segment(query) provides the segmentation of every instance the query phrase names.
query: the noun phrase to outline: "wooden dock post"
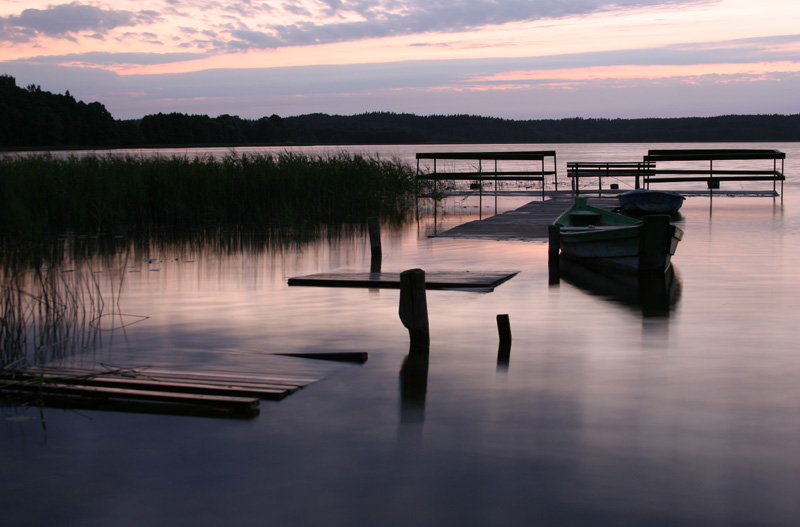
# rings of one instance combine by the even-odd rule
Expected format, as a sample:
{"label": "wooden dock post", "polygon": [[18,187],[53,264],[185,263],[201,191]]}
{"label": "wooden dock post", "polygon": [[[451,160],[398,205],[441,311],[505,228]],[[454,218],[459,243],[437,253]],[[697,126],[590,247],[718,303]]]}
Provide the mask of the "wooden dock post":
{"label": "wooden dock post", "polygon": [[548,225],[548,271],[549,285],[557,285],[560,281],[560,263],[559,259],[560,251],[560,226],[556,225]]}
{"label": "wooden dock post", "polygon": [[510,352],[512,339],[511,334],[510,323],[508,314],[498,314],[496,318],[499,336],[499,343],[497,359],[498,366],[507,366],[510,359]]}
{"label": "wooden dock post", "polygon": [[374,216],[368,218],[368,228],[370,240],[371,252],[371,263],[370,272],[381,272],[382,256],[382,252],[380,231],[379,218]]}
{"label": "wooden dock post", "polygon": [[548,225],[548,255],[550,259],[558,257],[560,250],[560,225]]}
{"label": "wooden dock post", "polygon": [[644,217],[640,237],[639,266],[640,272],[664,272],[666,268],[666,262],[669,255],[670,219],[668,215],[650,215]]}
{"label": "wooden dock post", "polygon": [[400,273],[400,290],[399,315],[403,324],[409,331],[411,347],[414,351],[427,353],[430,345],[429,325],[425,285],[425,272],[421,269],[411,269]]}

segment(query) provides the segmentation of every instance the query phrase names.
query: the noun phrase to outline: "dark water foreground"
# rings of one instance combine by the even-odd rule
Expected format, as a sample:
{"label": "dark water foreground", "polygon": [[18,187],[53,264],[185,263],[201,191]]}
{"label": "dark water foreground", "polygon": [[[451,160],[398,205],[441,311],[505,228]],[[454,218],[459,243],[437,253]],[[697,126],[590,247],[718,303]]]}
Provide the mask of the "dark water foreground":
{"label": "dark water foreground", "polygon": [[[14,525],[384,525],[520,525],[791,526],[800,514],[796,491],[800,486],[799,438],[800,364],[796,342],[796,314],[800,308],[800,219],[791,184],[783,202],[765,198],[715,198],[712,214],[706,198],[688,198],[680,225],[686,233],[674,260],[676,294],[665,310],[648,310],[629,289],[596,288],[573,276],[550,285],[545,243],[431,238],[432,218],[383,229],[383,270],[520,270],[519,274],[490,293],[435,291],[428,294],[432,346],[428,360],[408,360],[408,334],[398,318],[398,291],[287,286],[287,278],[319,272],[368,269],[370,246],[363,230],[310,239],[290,247],[155,245],[124,262],[119,312],[146,320],[98,335],[102,344],[65,362],[167,367],[189,371],[257,372],[275,364],[271,352],[368,351],[366,364],[314,363],[282,356],[281,360],[322,373],[323,379],[277,403],[263,402],[258,418],[242,421],[46,409],[2,408],[3,524]],[[437,215],[438,229],[466,221],[476,210],[470,201],[453,201]],[[508,363],[498,362],[497,314],[509,314],[513,340]]]}

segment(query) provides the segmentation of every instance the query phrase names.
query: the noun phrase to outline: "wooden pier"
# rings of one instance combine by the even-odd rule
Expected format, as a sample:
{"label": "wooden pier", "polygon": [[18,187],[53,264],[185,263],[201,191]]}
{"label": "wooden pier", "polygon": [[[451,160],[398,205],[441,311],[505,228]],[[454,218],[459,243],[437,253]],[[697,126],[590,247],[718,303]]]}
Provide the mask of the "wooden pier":
{"label": "wooden pier", "polygon": [[210,417],[251,418],[257,415],[261,400],[278,401],[319,379],[317,375],[294,375],[276,372],[262,375],[221,373],[187,373],[146,368],[138,369],[125,368],[102,370],[79,369],[62,367],[37,367],[17,370],[0,370],[0,394],[4,399],[29,404],[60,408]]}
{"label": "wooden pier", "polygon": [[[549,227],[557,217],[573,204],[574,198],[570,196],[531,202],[517,209],[483,219],[465,223],[438,234],[437,237],[463,238],[494,240],[547,240]],[[588,203],[594,206],[611,210],[619,205],[617,198],[589,198]]]}

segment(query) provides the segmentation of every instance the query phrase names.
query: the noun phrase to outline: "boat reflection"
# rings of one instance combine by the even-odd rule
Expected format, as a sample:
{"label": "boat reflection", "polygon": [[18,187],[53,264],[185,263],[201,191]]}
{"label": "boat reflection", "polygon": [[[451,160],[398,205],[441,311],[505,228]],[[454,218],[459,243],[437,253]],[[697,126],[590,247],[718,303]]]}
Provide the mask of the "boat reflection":
{"label": "boat reflection", "polygon": [[561,257],[558,262],[558,272],[561,279],[587,292],[635,309],[647,317],[668,316],[680,300],[682,285],[680,277],[674,265],[670,265],[665,273],[628,273],[605,268],[599,269],[583,265],[573,260]]}

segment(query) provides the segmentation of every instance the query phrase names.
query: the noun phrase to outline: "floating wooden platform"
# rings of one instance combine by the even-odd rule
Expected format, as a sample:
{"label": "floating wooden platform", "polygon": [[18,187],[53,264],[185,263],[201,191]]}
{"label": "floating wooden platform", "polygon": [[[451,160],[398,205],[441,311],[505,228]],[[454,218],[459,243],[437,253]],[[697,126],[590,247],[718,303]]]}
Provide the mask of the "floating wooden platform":
{"label": "floating wooden platform", "polygon": [[[494,272],[476,271],[451,272],[445,271],[426,271],[425,277],[426,289],[433,290],[463,290],[489,292],[499,285],[515,276],[520,271],[498,271]],[[292,278],[287,283],[291,286],[346,287],[357,288],[379,288],[400,289],[400,272],[383,272],[379,273],[361,272],[352,273],[322,273]]]}
{"label": "floating wooden platform", "polygon": [[79,369],[38,367],[24,370],[0,371],[0,395],[26,403],[55,407],[179,415],[248,418],[256,417],[260,400],[280,400],[318,379],[293,376],[267,375],[262,377],[251,375],[185,373],[146,369],[140,370],[124,369],[105,371]]}

